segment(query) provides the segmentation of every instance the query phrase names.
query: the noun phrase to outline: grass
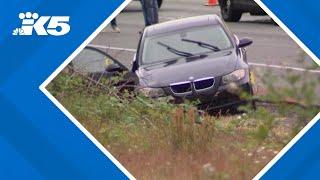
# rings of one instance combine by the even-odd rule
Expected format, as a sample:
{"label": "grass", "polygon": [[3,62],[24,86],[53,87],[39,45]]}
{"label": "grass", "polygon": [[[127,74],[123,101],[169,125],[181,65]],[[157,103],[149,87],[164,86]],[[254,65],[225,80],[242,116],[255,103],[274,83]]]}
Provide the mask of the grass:
{"label": "grass", "polygon": [[[254,111],[247,107],[243,107],[245,113],[231,114],[199,115],[195,106],[188,102],[181,104],[172,104],[165,101],[154,100],[138,95],[134,98],[132,94],[124,93],[120,98],[113,88],[108,88],[109,82],[105,80],[99,81],[100,85],[94,84],[83,76],[62,72],[47,88],[76,118],[90,132],[138,179],[250,179],[260,171],[297,133],[317,113],[318,109],[304,109],[291,105],[280,105],[276,107],[260,106]],[[282,93],[294,98],[295,93],[299,93],[298,100],[307,105],[314,103],[314,94],[303,97],[300,90],[290,91],[290,88],[280,91],[270,85],[269,89],[272,94],[264,95],[265,99],[278,99],[285,96]],[[290,83],[298,87],[296,78],[291,78]],[[312,92],[312,85],[308,85],[307,92]]]}

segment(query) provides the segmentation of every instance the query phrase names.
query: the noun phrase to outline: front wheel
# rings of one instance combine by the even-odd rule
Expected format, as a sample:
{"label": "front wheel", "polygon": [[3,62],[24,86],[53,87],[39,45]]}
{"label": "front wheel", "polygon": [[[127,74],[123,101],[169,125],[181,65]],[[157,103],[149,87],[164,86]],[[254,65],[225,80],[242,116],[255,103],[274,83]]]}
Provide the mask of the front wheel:
{"label": "front wheel", "polygon": [[241,11],[236,9],[233,1],[231,0],[221,0],[219,1],[221,12],[222,17],[225,21],[230,22],[237,22],[241,19],[242,13]]}
{"label": "front wheel", "polygon": [[240,98],[243,103],[238,105],[237,108],[239,105],[243,105],[243,104],[247,105],[254,110],[256,110],[256,100],[254,98],[254,91],[252,81],[250,80],[249,82],[243,85],[242,84],[241,90],[242,94],[241,92],[239,96],[238,97],[239,100]]}

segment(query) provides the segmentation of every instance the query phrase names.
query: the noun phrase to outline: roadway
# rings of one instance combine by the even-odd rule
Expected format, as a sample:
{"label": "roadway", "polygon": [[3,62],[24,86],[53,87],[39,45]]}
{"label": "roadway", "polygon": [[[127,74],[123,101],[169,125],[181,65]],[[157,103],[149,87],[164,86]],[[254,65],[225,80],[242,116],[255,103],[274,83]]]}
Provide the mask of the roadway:
{"label": "roadway", "polygon": [[[267,73],[273,72],[277,76],[286,76],[287,71],[283,70],[287,68],[292,68],[293,72],[299,73],[307,68],[314,67],[315,64],[291,38],[278,26],[274,24],[268,16],[251,16],[248,14],[244,14],[240,22],[234,23],[226,23],[230,30],[240,38],[245,37],[250,37],[253,41],[253,45],[247,48],[248,50],[248,59],[254,70],[259,77],[263,76]],[[140,3],[136,1],[132,1],[129,6],[118,15],[117,20],[122,33],[113,33],[110,27],[106,27],[90,44],[99,47],[112,47],[108,52],[126,65],[129,66],[138,43],[139,33],[144,27],[144,23]],[[159,13],[160,21],[162,22],[174,19],[193,16],[209,14],[215,14],[220,15],[220,10],[218,6],[212,7],[204,6],[205,1],[193,0],[165,0]],[[320,79],[320,69],[317,67],[314,73],[307,73],[305,77]],[[117,50],[117,48],[124,48],[128,50]],[[278,83],[283,85],[283,80]]]}

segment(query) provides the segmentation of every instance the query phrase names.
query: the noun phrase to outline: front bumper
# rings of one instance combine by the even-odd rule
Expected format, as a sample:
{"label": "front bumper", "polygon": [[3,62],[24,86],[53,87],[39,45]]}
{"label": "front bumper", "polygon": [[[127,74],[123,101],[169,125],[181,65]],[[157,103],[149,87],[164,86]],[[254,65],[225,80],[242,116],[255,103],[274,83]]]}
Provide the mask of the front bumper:
{"label": "front bumper", "polygon": [[208,105],[213,106],[224,106],[228,104],[234,104],[234,103],[238,104],[243,102],[243,100],[241,100],[241,96],[243,93],[250,94],[249,76],[247,74],[244,78],[236,82],[226,85],[222,85],[221,82],[221,77],[216,78],[216,83],[214,87],[205,91],[197,92],[192,92],[192,94],[184,96],[177,95],[173,93],[170,89],[170,87],[167,87],[163,88],[167,97],[163,97],[159,99],[170,99],[172,103],[173,102],[176,103],[181,103],[185,101],[183,100],[199,101],[201,106],[203,105],[206,106]]}
{"label": "front bumper", "polygon": [[195,99],[210,99],[226,91],[226,92],[233,93],[238,93],[239,89],[240,90],[244,88],[241,86],[246,86],[250,82],[249,73],[247,70],[245,77],[240,80],[229,84],[223,84],[222,81],[222,77],[217,77],[216,76],[214,85],[210,88],[209,89],[201,90],[198,91],[192,90],[192,92],[188,94],[179,94],[173,93],[173,91],[168,87],[163,88],[165,93],[167,96],[171,96],[175,98]]}
{"label": "front bumper", "polygon": [[[241,98],[241,94],[244,92],[248,94],[250,94],[250,87],[248,82],[243,84],[238,84],[238,86],[230,91],[229,87],[225,86],[223,86],[214,94],[199,96],[188,97],[184,98],[171,96],[160,97],[156,99],[161,100],[162,100],[177,104],[183,103],[186,99],[195,101],[198,100],[198,103],[196,104],[199,109],[206,110],[210,110],[219,109],[227,107],[236,106],[243,104],[247,104],[245,103],[249,102],[245,99]],[[237,82],[240,83],[242,82]]]}

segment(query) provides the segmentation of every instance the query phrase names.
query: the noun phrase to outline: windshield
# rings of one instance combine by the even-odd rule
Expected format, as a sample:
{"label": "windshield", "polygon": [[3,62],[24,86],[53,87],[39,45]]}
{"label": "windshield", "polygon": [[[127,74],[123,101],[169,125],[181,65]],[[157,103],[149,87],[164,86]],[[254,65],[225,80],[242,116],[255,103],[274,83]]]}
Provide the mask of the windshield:
{"label": "windshield", "polygon": [[218,25],[208,26],[200,27],[173,32],[153,36],[146,38],[143,49],[142,58],[142,64],[150,64],[179,58],[184,57],[189,54],[191,55],[195,55],[218,51],[228,49],[232,47],[230,40],[222,27]]}

